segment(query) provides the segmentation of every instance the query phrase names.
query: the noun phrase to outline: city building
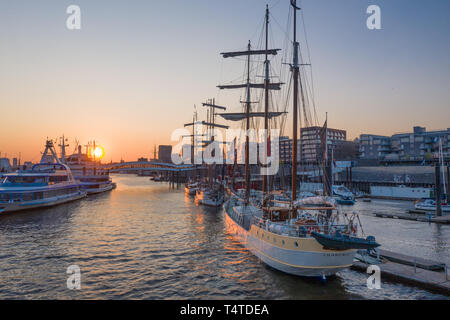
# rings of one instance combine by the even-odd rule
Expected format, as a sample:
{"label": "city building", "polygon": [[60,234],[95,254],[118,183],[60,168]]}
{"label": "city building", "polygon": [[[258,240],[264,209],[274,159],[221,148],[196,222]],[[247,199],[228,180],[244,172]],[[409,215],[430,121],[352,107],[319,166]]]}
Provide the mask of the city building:
{"label": "city building", "polygon": [[281,163],[291,163],[292,161],[292,139],[286,136],[283,136],[279,138],[279,158]]}
{"label": "city building", "polygon": [[412,133],[398,133],[391,136],[383,136],[367,134],[360,135],[360,159],[366,159],[389,160],[422,160],[431,159],[436,156],[439,149],[439,144],[441,141],[444,157],[450,157],[450,127],[446,130],[431,131],[427,132],[425,127],[415,126]]}
{"label": "city building", "polygon": [[384,159],[391,151],[391,138],[386,136],[375,135],[367,134],[360,134],[360,159]]}
{"label": "city building", "polygon": [[355,139],[354,141],[340,141],[336,142],[335,148],[333,150],[333,154],[332,156],[334,161],[346,161],[355,160],[359,158],[360,154],[360,150],[359,139]]}
{"label": "city building", "polygon": [[142,157],[140,158],[138,158],[138,162],[148,162],[148,158]]}
{"label": "city building", "polygon": [[160,145],[158,149],[158,161],[162,162],[171,163],[172,161],[172,156],[171,158],[172,150],[172,146],[170,145]]}
{"label": "city building", "polygon": [[10,164],[10,160],[7,158],[0,158],[0,172],[8,172],[12,169]]}
{"label": "city building", "polygon": [[[321,143],[320,132],[323,128],[318,126],[314,126],[310,127],[301,128],[300,132],[299,149],[299,162],[305,164],[311,164],[316,163],[321,156],[321,150],[320,152]],[[331,159],[333,151],[338,145],[342,145],[346,141],[347,135],[346,131],[338,129],[328,128],[327,130],[328,158]]]}

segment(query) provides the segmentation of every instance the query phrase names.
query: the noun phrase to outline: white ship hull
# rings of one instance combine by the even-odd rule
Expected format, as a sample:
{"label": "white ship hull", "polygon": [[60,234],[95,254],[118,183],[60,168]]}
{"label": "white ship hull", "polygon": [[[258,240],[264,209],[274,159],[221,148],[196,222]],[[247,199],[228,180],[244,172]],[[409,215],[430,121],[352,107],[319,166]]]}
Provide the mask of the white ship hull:
{"label": "white ship hull", "polygon": [[196,193],[198,189],[199,188],[193,188],[185,187],[185,193],[191,196],[196,195]]}
{"label": "white ship hull", "polygon": [[200,204],[211,207],[218,207],[222,205],[223,203],[223,198],[221,197],[210,197],[208,192],[201,191],[197,191],[196,193],[195,200],[198,204]]}
{"label": "white ship hull", "polygon": [[81,188],[86,191],[88,195],[101,193],[113,190],[116,186],[115,183],[110,183],[101,186],[97,188],[84,188],[82,184],[81,187]]}
{"label": "white ship hull", "polygon": [[227,231],[237,237],[239,241],[264,263],[277,270],[293,275],[311,277],[321,277],[333,275],[340,271],[349,267],[352,265],[356,250],[347,250],[339,251],[323,249],[321,245],[313,238],[298,238],[278,235],[260,228],[255,225],[251,225],[249,232],[240,226],[225,212]]}
{"label": "white ship hull", "polygon": [[[426,205],[416,204],[415,207],[416,210],[418,210],[430,212],[435,212],[436,210],[436,206],[434,205]],[[442,212],[450,212],[450,206],[448,205],[443,205],[441,206]]]}
{"label": "white ship hull", "polygon": [[81,190],[74,193],[70,194],[53,197],[44,199],[27,201],[16,202],[8,203],[0,203],[0,213],[5,213],[26,210],[49,207],[81,199],[86,197],[86,192]]}

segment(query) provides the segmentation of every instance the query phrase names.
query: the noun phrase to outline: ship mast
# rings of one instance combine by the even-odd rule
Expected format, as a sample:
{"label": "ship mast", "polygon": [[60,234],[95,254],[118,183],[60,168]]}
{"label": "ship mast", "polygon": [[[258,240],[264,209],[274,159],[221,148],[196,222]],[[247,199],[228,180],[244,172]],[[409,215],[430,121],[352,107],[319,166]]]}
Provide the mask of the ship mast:
{"label": "ship mast", "polygon": [[[208,132],[207,130],[207,136],[210,140],[204,142],[208,144],[211,144],[215,142],[215,128],[218,127],[224,128],[228,128],[228,126],[223,126],[216,124],[215,120],[216,114],[216,109],[226,110],[226,107],[220,106],[215,104],[215,98],[209,99],[206,103],[202,103],[202,106],[209,108],[208,110],[207,123]],[[207,165],[208,169],[208,178],[210,187],[213,187],[214,181],[212,170],[214,169],[215,174],[216,163],[212,166]],[[215,150],[212,150],[212,156],[215,157]]]}
{"label": "ship mast", "polygon": [[67,144],[65,144],[66,140],[67,140],[64,135],[60,138],[61,140],[61,144],[59,144],[59,147],[61,147],[61,159],[60,159],[62,163],[65,163],[66,159],[66,153],[65,148],[70,146]]}
{"label": "ship mast", "polygon": [[[264,137],[264,143],[266,147],[264,154],[265,159],[264,164],[267,165],[268,147],[269,149],[268,142],[268,123],[269,101],[269,86],[270,82],[269,73],[268,47],[268,38],[269,16],[269,8],[266,4],[266,17],[265,26],[266,32],[265,36],[266,40],[265,47],[265,79],[264,83],[265,95],[264,122],[264,130],[265,128]],[[263,206],[265,206],[265,197],[268,189],[267,184],[267,176],[264,171],[263,178]]]}
{"label": "ship mast", "polygon": [[[252,55],[266,55],[266,61],[268,61],[268,55],[276,55],[280,49],[268,49],[266,44],[265,50],[251,50],[251,43],[249,40],[246,51],[230,52],[220,53],[225,58],[247,56],[247,79],[246,83],[230,85],[219,85],[218,89],[235,89],[246,88],[245,112],[242,114],[219,114],[226,119],[234,121],[239,120],[246,120],[246,126],[245,161],[245,172],[246,190],[245,199],[248,204],[250,192],[250,177],[249,154],[249,140],[248,131],[250,128],[250,118],[263,116],[267,119],[273,116],[278,116],[283,113],[276,113],[272,114],[268,112],[268,108],[266,106],[264,114],[256,113],[251,113],[251,88],[265,89],[267,97],[268,90],[280,90],[283,83],[269,83],[267,80],[267,73],[264,83],[252,83],[250,80],[250,66],[251,62],[250,57]],[[268,7],[266,10],[266,20],[268,23]],[[266,30],[266,37],[268,40],[268,33]],[[266,65],[266,72],[268,68],[268,62]]]}
{"label": "ship mast", "polygon": [[293,46],[293,63],[292,67],[293,77],[293,117],[293,129],[292,162],[292,179],[291,183],[292,195],[291,194],[292,201],[296,201],[297,189],[297,143],[298,139],[297,135],[298,129],[298,97],[299,75],[299,65],[298,52],[299,44],[296,39],[297,10],[300,10],[300,8],[296,6],[296,0],[291,0],[291,4],[294,10],[294,15]]}
{"label": "ship mast", "polygon": [[[246,133],[245,156],[245,175],[246,187],[245,200],[247,204],[249,200],[250,190],[250,183],[251,179],[250,178],[249,155],[249,137],[248,133],[250,128],[250,113],[251,103],[250,96],[251,92],[250,87],[250,53],[247,56],[247,88],[246,111]],[[248,47],[248,52],[252,51],[251,50],[251,43],[249,40]]]}

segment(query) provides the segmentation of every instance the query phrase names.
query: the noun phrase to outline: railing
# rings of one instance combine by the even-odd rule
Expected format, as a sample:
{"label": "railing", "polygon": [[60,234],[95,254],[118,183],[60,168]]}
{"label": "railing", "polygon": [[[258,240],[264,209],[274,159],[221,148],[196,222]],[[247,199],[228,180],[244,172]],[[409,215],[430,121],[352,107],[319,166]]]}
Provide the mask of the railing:
{"label": "railing", "polygon": [[350,225],[328,225],[322,224],[300,225],[296,225],[282,224],[272,223],[268,220],[263,219],[258,217],[253,217],[252,223],[260,228],[271,232],[280,235],[287,235],[293,237],[310,237],[311,231],[322,232],[326,234],[333,233],[337,231],[345,234],[350,231]]}

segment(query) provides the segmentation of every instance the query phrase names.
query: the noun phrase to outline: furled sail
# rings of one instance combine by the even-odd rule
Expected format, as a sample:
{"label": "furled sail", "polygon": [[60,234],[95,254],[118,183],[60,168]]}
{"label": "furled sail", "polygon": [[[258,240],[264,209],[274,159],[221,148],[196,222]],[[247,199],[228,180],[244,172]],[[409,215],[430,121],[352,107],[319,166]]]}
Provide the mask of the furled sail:
{"label": "furled sail", "polygon": [[[247,84],[243,84],[227,85],[222,85],[216,86],[220,89],[234,89],[247,88],[249,85],[251,89],[252,88],[264,89],[265,88],[265,84],[263,83],[251,83]],[[268,85],[268,89],[271,90],[281,90],[281,85],[285,84],[283,83],[269,83]]]}
{"label": "furled sail", "polygon": [[[231,121],[239,121],[243,120],[247,117],[247,113],[219,113],[221,114],[217,114],[226,120]],[[269,119],[275,117],[281,116],[282,114],[286,114],[286,112],[270,112],[269,111],[268,116]],[[263,112],[251,112],[250,114],[249,112],[249,117],[264,117],[265,113]]]}

